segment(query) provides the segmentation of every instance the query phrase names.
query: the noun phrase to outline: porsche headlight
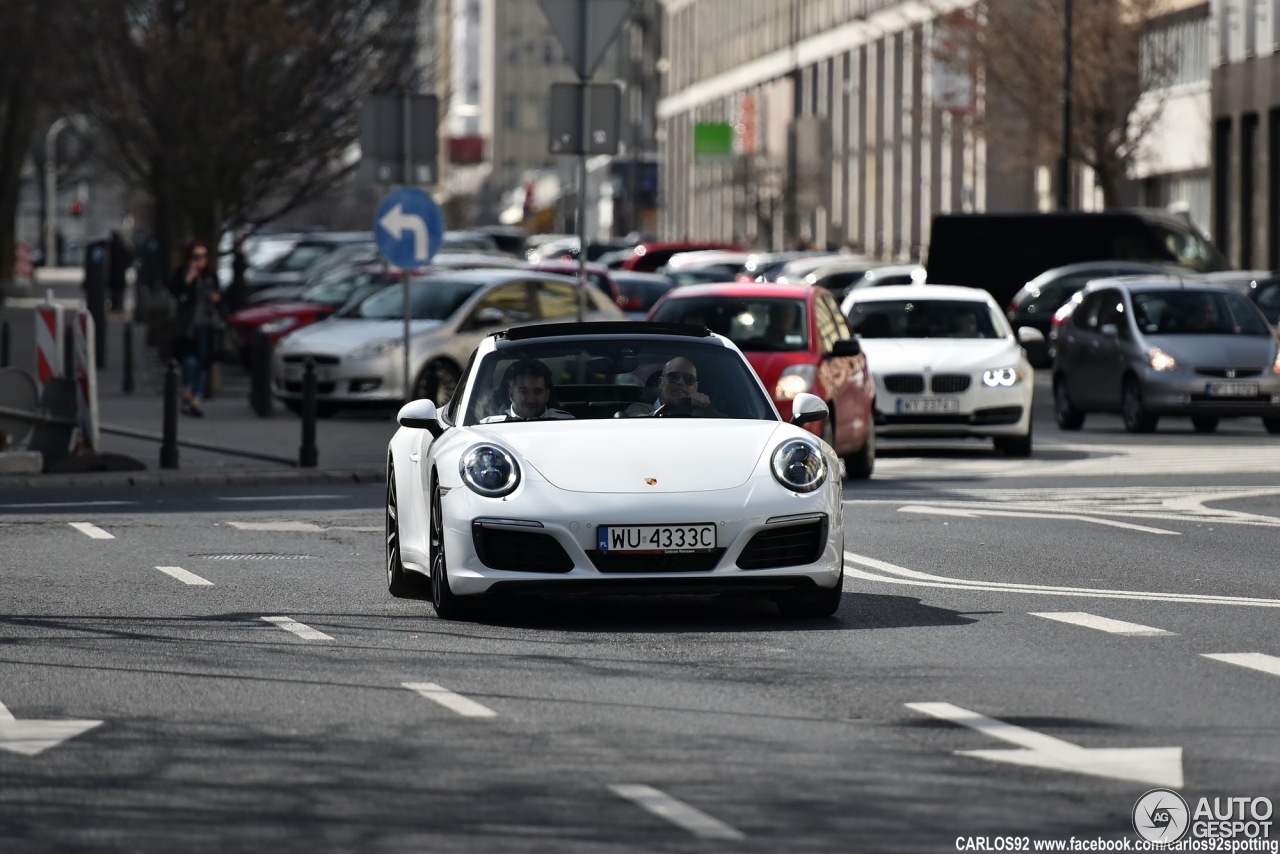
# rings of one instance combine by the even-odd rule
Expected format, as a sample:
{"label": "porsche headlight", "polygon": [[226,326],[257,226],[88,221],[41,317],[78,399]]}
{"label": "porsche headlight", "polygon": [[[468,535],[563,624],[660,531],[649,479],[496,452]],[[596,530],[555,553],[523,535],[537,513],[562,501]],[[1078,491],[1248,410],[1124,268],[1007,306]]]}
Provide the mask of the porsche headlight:
{"label": "porsche headlight", "polygon": [[510,493],[518,486],[520,479],[520,468],[513,456],[507,451],[499,446],[488,444],[479,444],[468,449],[463,455],[459,465],[460,473],[465,483],[474,491],[486,497],[501,497]]}
{"label": "porsche headlight", "polygon": [[1159,348],[1152,348],[1148,353],[1148,360],[1151,367],[1157,371],[1173,371],[1179,369],[1179,364],[1174,358]]}
{"label": "porsche headlight", "polygon": [[1025,379],[1022,371],[1015,367],[1006,367],[1008,368],[994,369],[984,371],[982,379],[985,386],[990,387],[1011,387]]}
{"label": "porsche headlight", "polygon": [[816,373],[815,366],[807,364],[800,364],[787,367],[780,376],[775,387],[775,399],[784,401],[791,400],[799,393],[808,392],[812,389]]}
{"label": "porsche headlight", "polygon": [[354,350],[349,354],[348,359],[360,359],[372,357],[399,350],[403,344],[403,338],[389,338],[370,342]]}
{"label": "porsche headlight", "polygon": [[799,439],[793,439],[785,442],[773,452],[771,464],[772,472],[780,484],[789,489],[799,492],[812,492],[822,485],[827,475],[827,467],[823,455],[816,445]]}

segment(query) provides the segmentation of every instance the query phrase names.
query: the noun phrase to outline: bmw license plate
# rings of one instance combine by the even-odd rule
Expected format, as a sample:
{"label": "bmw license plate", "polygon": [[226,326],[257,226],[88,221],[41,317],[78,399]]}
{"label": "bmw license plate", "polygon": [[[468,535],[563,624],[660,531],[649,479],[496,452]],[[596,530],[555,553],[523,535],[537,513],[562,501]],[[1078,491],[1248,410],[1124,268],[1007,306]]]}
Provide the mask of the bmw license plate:
{"label": "bmw license plate", "polygon": [[1256,397],[1259,390],[1258,382],[1212,382],[1207,384],[1206,394],[1215,397]]}
{"label": "bmw license plate", "polygon": [[959,412],[959,398],[928,398],[898,398],[896,404],[896,412],[905,414],[924,413],[952,413]]}
{"label": "bmw license plate", "polygon": [[682,553],[712,550],[716,548],[716,527],[713,523],[701,524],[642,526],[600,526],[597,531],[597,547],[599,551],[630,552]]}

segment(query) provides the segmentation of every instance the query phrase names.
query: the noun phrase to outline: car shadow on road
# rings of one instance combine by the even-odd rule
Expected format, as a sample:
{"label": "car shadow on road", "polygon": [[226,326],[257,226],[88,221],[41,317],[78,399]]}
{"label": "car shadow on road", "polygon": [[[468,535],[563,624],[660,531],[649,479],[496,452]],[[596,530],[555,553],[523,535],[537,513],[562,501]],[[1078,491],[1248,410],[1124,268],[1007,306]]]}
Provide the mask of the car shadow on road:
{"label": "car shadow on road", "polygon": [[952,610],[922,604],[921,600],[913,597],[845,593],[840,608],[832,618],[784,618],[766,597],[746,595],[617,597],[539,596],[493,600],[477,618],[477,623],[514,628],[588,632],[760,632],[802,629],[808,631],[845,631],[875,629],[956,626],[974,623],[976,619]]}
{"label": "car shadow on road", "polygon": [[[988,447],[972,447],[901,446],[891,447],[878,446],[876,452],[879,459],[911,458],[1002,461],[1010,459]],[[1104,454],[1098,451],[1083,451],[1070,449],[1033,447],[1030,459],[1043,461],[1066,462],[1113,454]]]}

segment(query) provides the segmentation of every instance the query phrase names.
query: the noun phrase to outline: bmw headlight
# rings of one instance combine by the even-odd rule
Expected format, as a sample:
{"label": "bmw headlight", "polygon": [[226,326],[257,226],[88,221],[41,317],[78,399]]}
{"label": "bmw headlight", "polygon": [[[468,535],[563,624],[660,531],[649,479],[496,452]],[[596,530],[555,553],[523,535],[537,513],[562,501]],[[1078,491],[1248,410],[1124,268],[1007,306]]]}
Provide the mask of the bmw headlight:
{"label": "bmw headlight", "polygon": [[822,485],[827,475],[827,467],[823,455],[816,445],[800,439],[793,439],[785,442],[773,452],[771,464],[772,472],[780,484],[789,489],[799,492],[812,492]]}
{"label": "bmw headlight", "polygon": [[397,351],[403,346],[403,338],[389,338],[370,342],[354,350],[349,354],[348,359],[363,359]]}
{"label": "bmw headlight", "polygon": [[1153,348],[1147,353],[1149,363],[1154,370],[1159,371],[1173,371],[1179,369],[1179,364],[1174,358],[1159,348]]}
{"label": "bmw headlight", "polygon": [[488,444],[480,444],[471,447],[462,456],[459,467],[462,478],[472,490],[486,497],[501,497],[510,493],[518,486],[520,479],[520,468],[513,456],[507,451],[499,446]]}
{"label": "bmw headlight", "polygon": [[815,366],[808,364],[791,365],[783,370],[775,387],[775,399],[784,401],[791,400],[799,393],[811,391],[816,374]]}
{"label": "bmw headlight", "polygon": [[1022,371],[1015,367],[1003,368],[984,371],[982,380],[984,385],[991,388],[1000,387],[1012,387],[1025,378]]}

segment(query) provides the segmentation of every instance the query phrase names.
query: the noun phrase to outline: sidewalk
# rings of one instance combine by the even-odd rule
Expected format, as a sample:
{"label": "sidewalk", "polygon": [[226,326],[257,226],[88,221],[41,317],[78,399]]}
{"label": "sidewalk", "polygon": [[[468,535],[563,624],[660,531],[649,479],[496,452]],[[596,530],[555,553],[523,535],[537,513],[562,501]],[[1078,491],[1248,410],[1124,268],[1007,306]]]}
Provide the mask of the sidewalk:
{"label": "sidewalk", "polygon": [[[250,380],[244,368],[237,364],[221,365],[222,388],[203,404],[205,417],[178,416],[178,469],[159,468],[163,419],[164,366],[146,342],[146,328],[142,323],[127,324],[123,315],[111,315],[107,320],[105,366],[99,369],[97,378],[101,453],[130,457],[146,466],[144,471],[100,471],[35,474],[0,474],[0,489],[30,486],[199,484],[302,482],[382,482],[385,475],[386,446],[395,430],[394,412],[342,412],[332,418],[316,420],[317,465],[313,468],[297,467],[302,439],[302,420],[277,402],[274,417],[258,417],[249,404]],[[29,372],[34,370],[33,318],[30,309],[4,309],[13,334],[12,364]],[[133,334],[133,393],[123,392],[126,326]]]}

